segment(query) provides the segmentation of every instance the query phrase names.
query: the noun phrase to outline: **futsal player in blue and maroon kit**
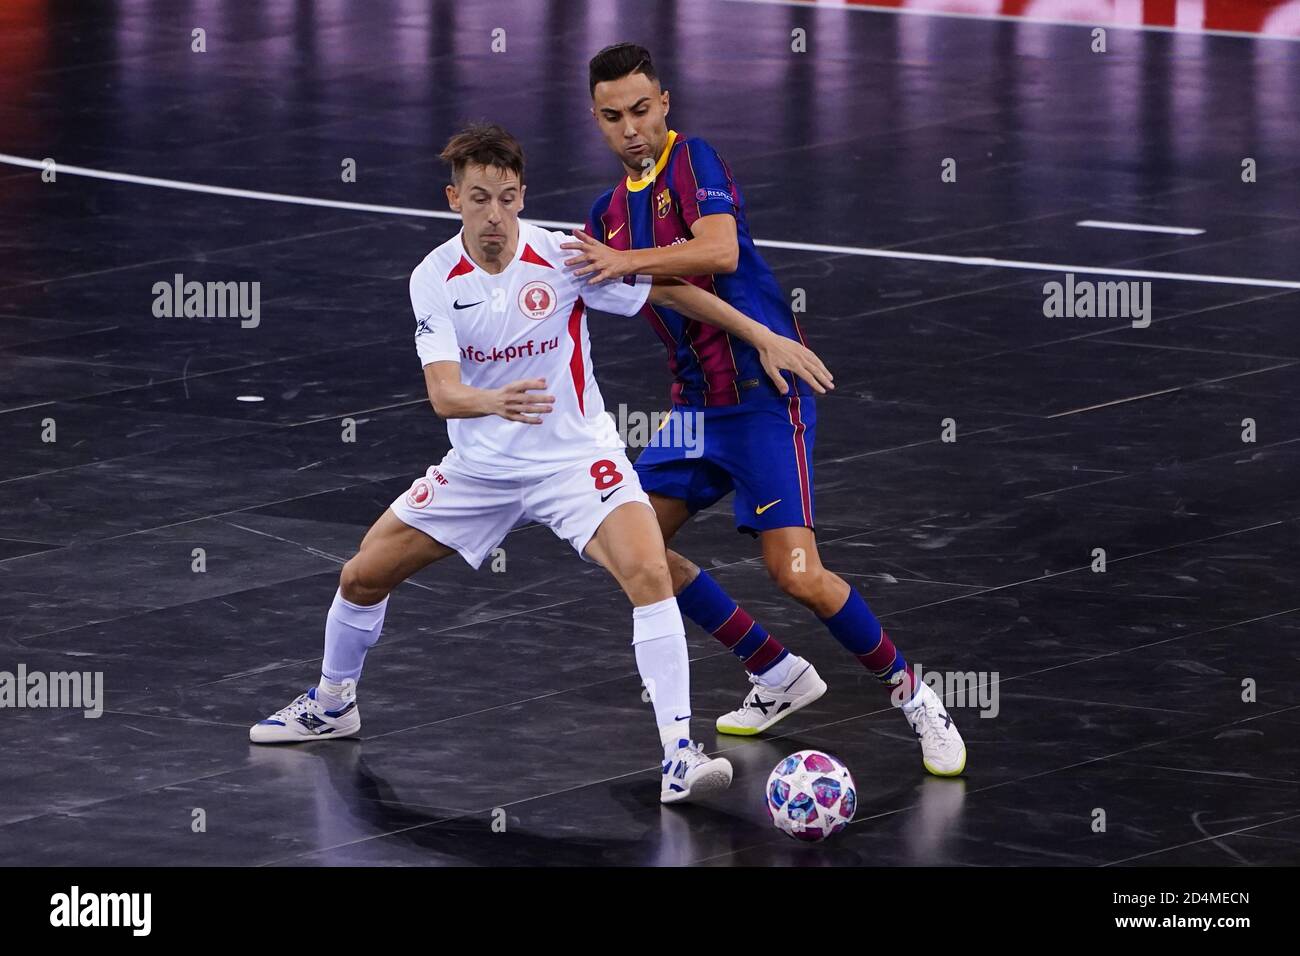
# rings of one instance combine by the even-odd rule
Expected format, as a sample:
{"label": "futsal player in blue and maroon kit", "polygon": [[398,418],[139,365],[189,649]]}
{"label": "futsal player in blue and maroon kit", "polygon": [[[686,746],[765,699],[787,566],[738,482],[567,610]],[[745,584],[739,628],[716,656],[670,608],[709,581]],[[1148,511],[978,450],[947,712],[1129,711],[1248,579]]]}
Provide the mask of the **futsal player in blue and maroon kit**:
{"label": "futsal player in blue and maroon kit", "polygon": [[[755,349],[737,338],[664,308],[649,305],[642,311],[668,350],[674,416],[702,415],[703,454],[678,442],[649,445],[633,465],[653,504],[666,541],[695,513],[733,492],[736,527],[759,536],[767,570],[784,592],[813,611],[836,639],[882,683],[892,687],[920,741],[925,768],[943,777],[962,773],[967,755],[962,738],[935,692],[918,680],[855,588],[821,565],[814,537],[813,450],[817,408],[812,387],[787,373],[784,394],[770,381]],[[624,42],[600,51],[589,63],[593,115],[608,145],[619,156],[627,175],[594,203],[585,231],[578,232],[569,263],[593,281],[637,275],[678,276],[713,293],[776,334],[804,343],[803,333],[773,275],[751,241],[742,198],[726,163],[706,141],[668,130],[669,94],[660,85],[649,52]],[[811,663],[793,654],[734,603],[707,573],[670,549],[668,556],[681,613],[713,634],[743,662],[754,686],[738,710],[718,718],[718,731],[754,735],[820,697],[827,688]]]}

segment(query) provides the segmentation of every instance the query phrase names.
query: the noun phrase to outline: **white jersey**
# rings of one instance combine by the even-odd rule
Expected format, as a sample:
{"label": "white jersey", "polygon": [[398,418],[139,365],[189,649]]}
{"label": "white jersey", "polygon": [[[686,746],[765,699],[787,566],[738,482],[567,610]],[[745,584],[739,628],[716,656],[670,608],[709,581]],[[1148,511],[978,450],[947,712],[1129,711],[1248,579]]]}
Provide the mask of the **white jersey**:
{"label": "white jersey", "polygon": [[606,410],[592,370],[585,304],[619,315],[636,315],[647,300],[651,280],[643,276],[634,283],[616,279],[592,286],[563,265],[572,253],[559,247],[572,237],[521,221],[515,259],[499,274],[491,275],[476,265],[465,250],[461,232],[431,252],[411,274],[410,295],[416,320],[415,343],[422,365],[443,361],[459,361],[462,383],[490,390],[520,379],[544,379],[555,404],[539,426],[509,421],[495,415],[446,421],[454,457],[465,471],[490,477],[546,475],[598,449],[622,450],[624,446]]}

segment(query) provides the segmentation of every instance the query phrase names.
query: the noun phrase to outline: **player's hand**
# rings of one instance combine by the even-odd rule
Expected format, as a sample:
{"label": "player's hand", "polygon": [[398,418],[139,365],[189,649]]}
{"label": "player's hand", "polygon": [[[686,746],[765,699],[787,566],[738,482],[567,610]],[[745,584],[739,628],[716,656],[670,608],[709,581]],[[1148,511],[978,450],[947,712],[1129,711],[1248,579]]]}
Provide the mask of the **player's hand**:
{"label": "player's hand", "polygon": [[760,340],[753,344],[759,355],[761,363],[780,394],[787,394],[789,386],[781,374],[783,370],[791,372],[809,385],[820,395],[834,388],[832,375],[817,355],[795,340],[770,331]]}
{"label": "player's hand", "polygon": [[624,251],[616,250],[600,242],[580,229],[574,229],[575,241],[560,244],[562,249],[575,250],[579,253],[564,262],[566,267],[581,266],[573,273],[577,277],[591,276],[587,284],[593,284],[628,275],[632,271],[628,264],[628,254]]}
{"label": "player's hand", "polygon": [[535,393],[546,388],[546,379],[517,380],[490,392],[492,396],[489,405],[489,412],[507,420],[533,425],[542,423],[541,415],[551,412],[555,400],[553,395]]}

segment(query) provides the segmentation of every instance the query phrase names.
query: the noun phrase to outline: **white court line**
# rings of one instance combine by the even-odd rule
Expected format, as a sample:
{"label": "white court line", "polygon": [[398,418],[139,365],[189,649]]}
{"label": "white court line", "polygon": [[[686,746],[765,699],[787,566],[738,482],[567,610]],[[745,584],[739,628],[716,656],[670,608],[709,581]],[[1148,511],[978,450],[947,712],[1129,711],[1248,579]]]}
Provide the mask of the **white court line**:
{"label": "white court line", "polygon": [[834,253],[882,258],[935,262],[972,266],[1007,268],[1058,273],[1068,272],[1141,278],[1166,279],[1210,283],[1292,289],[1300,289],[1300,281],[1143,270],[1002,259],[986,257],[971,257],[842,246],[787,242],[775,240],[755,240],[756,245],[773,248]]}
{"label": "white court line", "polygon": [[[1111,401],[1061,412],[1046,416],[1047,420],[1064,417],[1167,394],[1244,377],[1294,366],[1297,362],[1286,362],[1232,374],[1218,378],[1196,382],[1118,399]],[[994,429],[982,429],[979,431],[996,430]]]}
{"label": "white court line", "polygon": [[[1300,289],[1300,281],[1130,269],[927,253],[885,249],[770,240],[754,240],[756,247],[981,267],[1004,268],[1046,272],[1120,276],[1132,278],[1161,279],[1270,288]],[[461,216],[453,212],[325,199],[314,197],[241,189],[95,169],[71,165],[56,164],[56,171],[68,175],[232,197],[365,212],[459,221]],[[0,153],[0,163],[35,169],[45,168],[41,161]],[[528,219],[531,223],[548,228],[565,229],[582,228],[581,223],[550,220]]]}
{"label": "white court line", "polygon": [[1082,227],[1165,234],[1182,235],[1199,235],[1204,234],[1206,230],[1197,228],[1166,226],[1158,226],[1110,221],[1094,220],[1077,221],[1076,226]]}
{"label": "white court line", "polygon": [[[461,216],[453,212],[420,209],[411,207],[377,205],[226,187],[162,178],[142,176],[56,163],[55,173],[76,175],[98,179],[225,196],[321,207],[459,221]],[[0,153],[0,163],[35,169],[45,169],[44,162],[16,156]],[[542,225],[548,225],[559,228],[570,228],[572,224],[559,222],[549,223],[543,220],[530,220]]]}
{"label": "white court line", "polygon": [[807,0],[725,0],[728,2],[761,3],[782,5],[812,10],[829,10],[938,17],[1010,23],[1025,23],[1093,29],[1099,27],[1151,32],[1277,40],[1289,42],[1300,42],[1300,36],[1292,36],[1217,29],[1193,29],[1136,23],[1088,22],[996,14],[984,14],[872,5],[860,3],[849,4],[843,0],[823,0],[811,2]]}

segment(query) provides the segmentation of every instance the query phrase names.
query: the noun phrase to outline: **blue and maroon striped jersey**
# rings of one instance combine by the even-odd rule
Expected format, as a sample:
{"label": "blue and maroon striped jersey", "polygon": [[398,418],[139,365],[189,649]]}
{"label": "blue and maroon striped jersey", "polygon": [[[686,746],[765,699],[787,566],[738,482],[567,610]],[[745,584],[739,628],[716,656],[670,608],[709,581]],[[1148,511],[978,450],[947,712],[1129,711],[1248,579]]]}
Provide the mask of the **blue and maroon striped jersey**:
{"label": "blue and maroon striped jersey", "polygon": [[[739,252],[737,269],[733,273],[686,277],[690,282],[721,297],[739,311],[780,334],[806,344],[796,320],[769,267],[759,255],[750,236],[744,212],[744,202],[725,162],[708,143],[698,138],[684,138],[672,131],[650,177],[634,181],[627,177],[595,202],[587,223],[588,233],[615,249],[664,247],[691,239],[690,227],[702,216],[725,213],[736,217]],[[672,399],[675,404],[699,406],[734,405],[760,395],[771,397],[777,394],[752,347],[717,328],[687,318],[667,308],[649,303],[641,310],[666,346],[673,379]],[[808,385],[786,373],[799,395],[813,395]]]}

